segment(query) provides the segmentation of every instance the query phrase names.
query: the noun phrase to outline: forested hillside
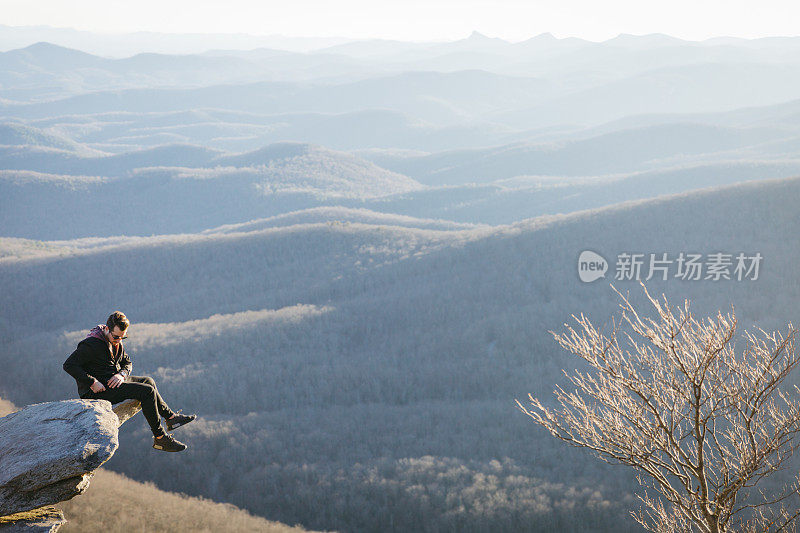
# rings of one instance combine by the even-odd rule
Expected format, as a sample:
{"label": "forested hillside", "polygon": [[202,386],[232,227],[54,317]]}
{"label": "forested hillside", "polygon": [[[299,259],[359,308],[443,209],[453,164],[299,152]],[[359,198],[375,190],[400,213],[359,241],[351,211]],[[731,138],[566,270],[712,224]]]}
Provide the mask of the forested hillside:
{"label": "forested hillside", "polygon": [[[108,464],[114,487],[149,481],[162,490],[233,504],[263,518],[322,531],[639,531],[627,512],[637,506],[634,475],[555,442],[514,407],[530,391],[545,399],[575,363],[551,338],[577,312],[608,326],[619,304],[609,283],[641,304],[639,280],[678,303],[688,297],[699,316],[735,308],[741,328],[776,329],[798,320],[800,156],[798,39],[684,41],[663,35],[625,36],[598,43],[543,34],[517,44],[477,34],[445,43],[351,42],[330,48],[227,50],[101,56],[48,43],[29,43],[0,54],[0,395],[19,405],[75,397],[77,387],[60,366],[89,329],[119,308],[133,321],[125,344],[137,374],[152,375],[170,405],[200,417],[175,435],[190,446],[183,454],[155,453],[142,417],[124,424],[117,453]],[[582,282],[577,260],[585,250],[601,256],[607,269],[600,280]],[[208,509],[225,510],[203,499],[203,525],[215,531]],[[687,275],[686,258],[700,259],[698,276]],[[16,38],[0,25],[0,43]]]}
{"label": "forested hillside", "polygon": [[[34,325],[43,308],[48,312],[47,326],[9,331],[14,340],[3,348],[4,394],[20,404],[74,395],[74,383],[59,367],[72,348],[107,311],[102,287],[124,279],[113,294],[134,322],[127,345],[135,356],[134,371],[154,375],[168,401],[203,418],[181,432],[193,446],[179,461],[150,454],[146,427],[130,424],[122,433],[123,445],[109,466],[137,479],[154,479],[160,487],[227,501],[281,521],[316,528],[483,528],[547,530],[619,523],[632,481],[622,472],[562,448],[537,431],[513,407],[513,400],[531,390],[546,395],[568,361],[547,333],[580,311],[607,321],[616,304],[607,283],[581,284],[573,271],[580,250],[591,249],[610,257],[625,251],[677,253],[688,250],[759,251],[765,259],[759,280],[695,282],[692,299],[697,312],[710,312],[734,302],[741,324],[777,327],[796,318],[797,287],[790,282],[799,247],[791,246],[798,217],[788,205],[800,194],[800,181],[792,179],[747,184],[496,228],[431,230],[361,223],[296,225],[220,235],[156,237],[85,248],[74,246],[69,254],[4,258],[0,264],[4,323]],[[682,287],[652,280],[649,288],[679,298]],[[22,386],[28,375],[52,384],[48,391]],[[641,297],[637,284],[621,281],[616,286]],[[215,464],[212,474],[200,465]]]}

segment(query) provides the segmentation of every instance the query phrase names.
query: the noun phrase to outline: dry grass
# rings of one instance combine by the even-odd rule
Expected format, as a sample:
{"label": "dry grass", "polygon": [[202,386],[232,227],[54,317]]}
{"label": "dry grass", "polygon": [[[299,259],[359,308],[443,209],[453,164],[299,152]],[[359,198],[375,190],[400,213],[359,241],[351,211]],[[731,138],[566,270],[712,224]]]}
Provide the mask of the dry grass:
{"label": "dry grass", "polygon": [[293,527],[254,516],[234,506],[159,490],[153,484],[137,482],[117,473],[100,469],[95,474],[86,493],[60,505],[68,521],[59,531],[65,533],[99,530],[105,533],[164,532],[190,531],[194,533],[207,532],[249,532],[254,531],[276,533],[300,532],[307,531],[299,527]]}
{"label": "dry grass", "polygon": [[0,516],[0,525],[10,524],[17,521],[43,521],[61,518],[61,511],[55,507],[47,506],[28,511],[17,513],[12,515]]}
{"label": "dry grass", "polygon": [[3,417],[17,410],[13,403],[10,402],[1,398],[0,399],[0,417]]}

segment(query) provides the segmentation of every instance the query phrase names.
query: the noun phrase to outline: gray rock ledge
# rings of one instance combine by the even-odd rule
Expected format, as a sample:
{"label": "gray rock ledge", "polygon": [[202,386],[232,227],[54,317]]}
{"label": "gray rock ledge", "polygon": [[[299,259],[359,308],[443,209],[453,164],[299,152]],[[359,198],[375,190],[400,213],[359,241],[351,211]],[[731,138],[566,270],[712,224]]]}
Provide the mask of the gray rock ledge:
{"label": "gray rock ledge", "polygon": [[31,405],[0,419],[0,517],[34,509],[70,499],[86,490],[93,471],[109,459],[118,448],[118,428],[120,420],[106,400],[81,400],[77,399]]}

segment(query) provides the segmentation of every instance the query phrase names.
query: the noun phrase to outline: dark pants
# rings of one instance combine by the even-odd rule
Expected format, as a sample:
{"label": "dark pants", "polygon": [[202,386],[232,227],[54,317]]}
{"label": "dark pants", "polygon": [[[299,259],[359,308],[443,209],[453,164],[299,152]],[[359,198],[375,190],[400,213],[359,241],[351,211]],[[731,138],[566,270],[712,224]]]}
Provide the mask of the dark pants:
{"label": "dark pants", "polygon": [[164,434],[160,421],[160,417],[169,418],[174,414],[161,397],[152,378],[139,376],[128,376],[124,382],[115,388],[109,388],[99,393],[90,392],[83,397],[87,399],[104,399],[114,404],[129,399],[134,399],[140,401],[142,411],[155,437]]}

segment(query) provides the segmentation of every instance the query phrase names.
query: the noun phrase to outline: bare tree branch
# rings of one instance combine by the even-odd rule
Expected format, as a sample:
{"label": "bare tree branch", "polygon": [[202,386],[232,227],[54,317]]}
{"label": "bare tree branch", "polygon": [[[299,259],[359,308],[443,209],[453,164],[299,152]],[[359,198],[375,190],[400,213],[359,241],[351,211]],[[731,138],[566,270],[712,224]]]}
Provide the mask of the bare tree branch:
{"label": "bare tree branch", "polygon": [[566,324],[564,333],[552,333],[559,344],[588,364],[589,371],[564,372],[572,390],[557,387],[554,392],[557,407],[549,407],[530,394],[528,407],[517,401],[518,407],[555,437],[570,444],[594,451],[602,460],[635,468],[645,492],[639,497],[644,507],[631,515],[648,530],[660,532],[699,531],[714,533],[729,531],[792,531],[800,512],[788,512],[784,506],[788,497],[798,494],[799,482],[770,497],[757,490],[758,483],[778,471],[796,448],[794,438],[800,429],[800,402],[797,387],[788,393],[780,387],[800,362],[794,346],[795,329],[789,324],[787,333],[745,332],[746,349],[737,355],[733,345],[737,324],[734,311],[698,321],[690,312],[688,300],[673,310],[664,296],[660,301],[643,289],[653,309],[653,318],[641,315],[619,290],[621,312],[607,335],[598,330],[585,315],[573,316],[575,326]]}

